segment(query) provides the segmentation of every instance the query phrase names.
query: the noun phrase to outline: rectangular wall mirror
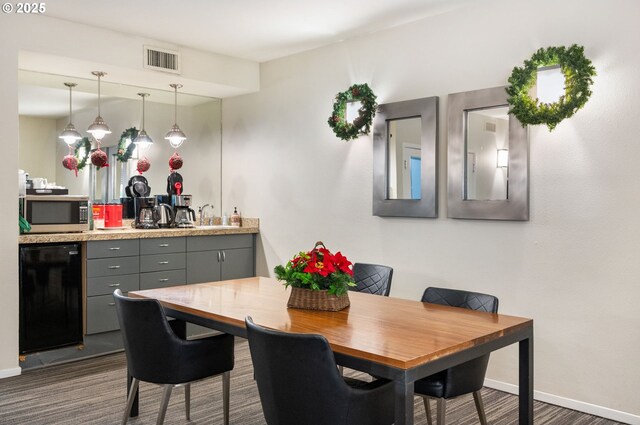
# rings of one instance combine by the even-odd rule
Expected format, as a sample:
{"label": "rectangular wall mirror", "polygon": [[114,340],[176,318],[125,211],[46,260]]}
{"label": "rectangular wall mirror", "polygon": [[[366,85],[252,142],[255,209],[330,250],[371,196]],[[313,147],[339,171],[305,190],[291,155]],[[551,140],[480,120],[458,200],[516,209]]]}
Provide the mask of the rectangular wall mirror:
{"label": "rectangular wall mirror", "polygon": [[451,94],[448,99],[448,217],[455,218],[504,220],[529,220],[528,169],[528,140],[527,131],[516,118],[508,113],[507,95],[504,87]]}
{"label": "rectangular wall mirror", "polygon": [[374,124],[374,150],[373,215],[380,216],[413,217],[437,217],[437,137],[438,97],[425,98],[379,105]]}

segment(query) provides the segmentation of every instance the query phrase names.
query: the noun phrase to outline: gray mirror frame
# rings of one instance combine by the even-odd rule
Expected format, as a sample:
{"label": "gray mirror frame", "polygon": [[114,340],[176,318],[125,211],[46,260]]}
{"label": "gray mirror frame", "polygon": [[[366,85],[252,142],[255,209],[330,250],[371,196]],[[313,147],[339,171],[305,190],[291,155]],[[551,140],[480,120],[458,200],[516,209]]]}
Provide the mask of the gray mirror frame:
{"label": "gray mirror frame", "polygon": [[448,95],[448,159],[447,214],[449,218],[499,220],[517,220],[524,221],[529,220],[529,154],[528,131],[513,115],[509,113],[509,157],[508,200],[464,200],[465,179],[466,111],[508,105],[506,87],[497,87]]}
{"label": "gray mirror frame", "polygon": [[[438,130],[438,96],[391,103],[379,105],[374,122],[373,147],[373,215],[385,217],[409,217],[434,218],[438,217],[437,194]],[[388,142],[388,121],[397,119],[421,117],[421,146],[422,156],[421,181],[421,199],[417,200],[401,199],[388,199],[388,160],[387,156]]]}

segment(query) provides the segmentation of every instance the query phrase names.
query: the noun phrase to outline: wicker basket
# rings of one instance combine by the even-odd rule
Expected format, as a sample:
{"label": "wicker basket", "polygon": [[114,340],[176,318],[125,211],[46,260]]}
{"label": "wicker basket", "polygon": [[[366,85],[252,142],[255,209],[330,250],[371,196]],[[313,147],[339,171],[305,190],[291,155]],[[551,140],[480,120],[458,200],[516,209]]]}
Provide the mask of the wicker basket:
{"label": "wicker basket", "polygon": [[327,290],[313,290],[296,287],[293,287],[286,307],[312,310],[331,311],[339,311],[349,306],[350,304],[348,293],[340,296],[330,295]]}

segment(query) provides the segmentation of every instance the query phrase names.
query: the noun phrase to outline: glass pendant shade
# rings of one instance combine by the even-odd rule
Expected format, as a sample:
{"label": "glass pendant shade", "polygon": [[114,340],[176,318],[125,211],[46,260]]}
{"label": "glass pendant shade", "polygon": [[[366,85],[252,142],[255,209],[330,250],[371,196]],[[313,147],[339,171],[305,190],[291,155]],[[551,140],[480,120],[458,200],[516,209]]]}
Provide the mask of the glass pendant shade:
{"label": "glass pendant shade", "polygon": [[98,115],[86,131],[91,134],[96,141],[101,141],[106,134],[111,134],[111,131],[103,119],[100,114],[100,78],[107,74],[103,72],[95,71],[91,73],[98,77]]}
{"label": "glass pendant shade", "polygon": [[63,84],[69,88],[69,122],[59,137],[61,139],[68,145],[72,145],[82,138],[80,134],[76,129],[72,123],[72,88],[77,85],[74,83],[65,83]]}
{"label": "glass pendant shade", "polygon": [[147,93],[138,93],[138,95],[142,97],[142,106],[143,104],[142,119],[141,130],[139,131],[138,136],[134,139],[133,143],[137,145],[138,149],[142,150],[146,150],[148,148],[154,143],[152,139],[145,130],[145,98],[150,95]]}
{"label": "glass pendant shade", "polygon": [[186,139],[187,138],[183,131],[179,127],[177,123],[177,89],[183,86],[179,84],[170,84],[171,87],[174,88],[175,98],[174,104],[175,108],[174,120],[174,124],[170,130],[165,136],[165,139],[169,141],[170,145],[175,149],[181,146]]}

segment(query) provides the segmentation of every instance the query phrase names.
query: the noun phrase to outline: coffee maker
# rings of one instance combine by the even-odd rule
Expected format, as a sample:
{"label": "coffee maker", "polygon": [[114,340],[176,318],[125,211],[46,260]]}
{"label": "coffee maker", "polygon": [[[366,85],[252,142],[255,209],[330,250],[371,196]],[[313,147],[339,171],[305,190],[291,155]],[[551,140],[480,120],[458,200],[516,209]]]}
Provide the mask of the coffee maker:
{"label": "coffee maker", "polygon": [[156,206],[156,199],[152,197],[135,197],[135,204],[136,211],[135,220],[135,228],[140,229],[155,229],[159,228],[158,223],[158,214]]}
{"label": "coffee maker", "polygon": [[174,209],[174,227],[183,228],[191,228],[195,227],[194,223],[196,219],[195,212],[191,207],[192,203],[192,195],[172,195],[172,205]]}

